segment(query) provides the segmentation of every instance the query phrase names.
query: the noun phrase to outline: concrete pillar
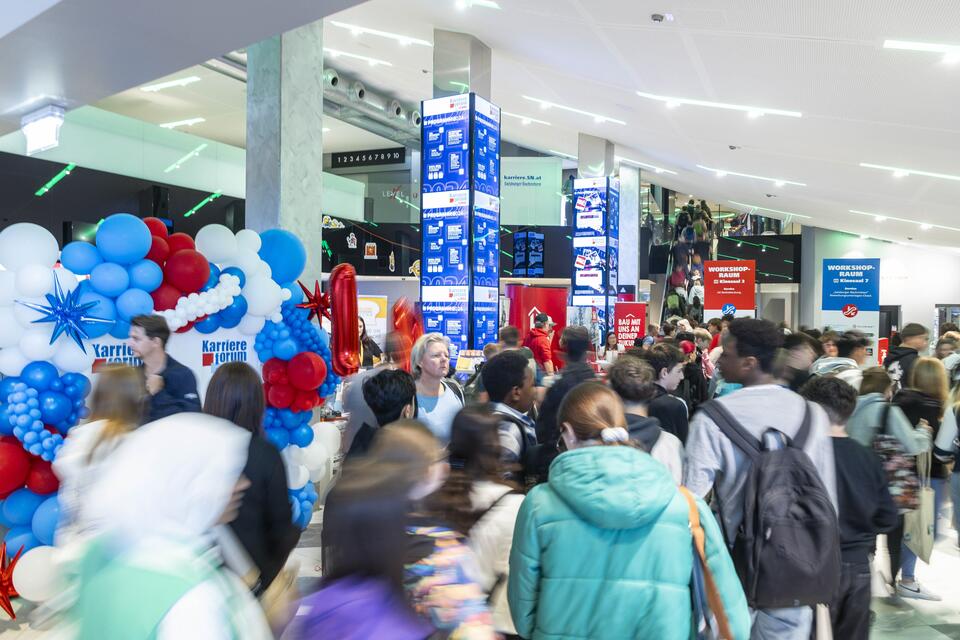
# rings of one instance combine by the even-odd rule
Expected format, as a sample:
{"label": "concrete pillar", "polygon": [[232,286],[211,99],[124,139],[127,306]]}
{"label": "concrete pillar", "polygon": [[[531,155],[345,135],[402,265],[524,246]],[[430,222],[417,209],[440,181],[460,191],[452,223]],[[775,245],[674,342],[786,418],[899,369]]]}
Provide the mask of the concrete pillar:
{"label": "concrete pillar", "polygon": [[491,49],[472,35],[436,29],[434,33],[433,62],[434,98],[473,92],[487,100],[491,100]]}
{"label": "concrete pillar", "polygon": [[640,191],[641,186],[640,170],[636,167],[623,164],[619,164],[620,190],[619,249],[620,264],[618,276],[618,286],[627,285],[637,286],[639,278],[639,261],[641,253],[639,245],[640,222],[642,218]]}
{"label": "concrete pillar", "polygon": [[578,140],[578,178],[612,177],[616,171],[616,167],[614,163],[614,145],[608,140],[580,132]]}
{"label": "concrete pillar", "polygon": [[323,20],[248,46],[246,181],[246,220],[248,228],[260,231],[279,226],[294,233],[305,243],[308,259],[302,280],[309,282],[321,277],[321,245],[323,141],[322,136],[323,104]]}

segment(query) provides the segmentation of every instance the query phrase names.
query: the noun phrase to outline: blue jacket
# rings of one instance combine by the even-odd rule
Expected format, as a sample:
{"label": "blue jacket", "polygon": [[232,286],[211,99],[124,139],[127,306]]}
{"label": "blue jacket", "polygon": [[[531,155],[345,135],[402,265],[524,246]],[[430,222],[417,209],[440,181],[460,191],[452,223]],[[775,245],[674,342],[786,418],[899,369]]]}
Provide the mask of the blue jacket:
{"label": "blue jacket", "polygon": [[[691,599],[689,591],[694,555],[688,521],[688,504],[663,466],[641,450],[623,446],[592,446],[564,453],[552,462],[548,484],[537,485],[526,497],[517,519],[510,562],[508,593],[512,616],[519,635],[534,640],[572,638],[596,640],[646,638],[686,640],[691,637]],[[746,600],[717,523],[707,506],[698,499],[700,518],[706,534],[708,562],[721,593],[735,639],[750,637],[750,619]]]}
{"label": "blue jacket", "polygon": [[160,374],[163,379],[163,388],[155,395],[151,396],[147,422],[150,422],[179,413],[188,412],[200,412],[201,408],[196,379],[193,373],[189,368],[167,355],[167,361],[165,369]]}

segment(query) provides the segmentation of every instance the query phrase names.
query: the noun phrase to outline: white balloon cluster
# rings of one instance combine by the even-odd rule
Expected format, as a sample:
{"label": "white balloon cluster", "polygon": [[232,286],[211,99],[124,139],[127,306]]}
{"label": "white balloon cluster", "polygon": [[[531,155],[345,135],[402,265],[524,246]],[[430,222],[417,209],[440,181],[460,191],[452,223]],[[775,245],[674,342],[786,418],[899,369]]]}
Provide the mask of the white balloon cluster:
{"label": "white balloon cluster", "polygon": [[240,323],[239,330],[248,335],[253,335],[260,331],[268,319],[274,322],[281,322],[283,318],[281,308],[283,302],[292,295],[271,279],[271,267],[257,255],[261,245],[261,239],[258,233],[249,229],[240,230],[235,235],[226,225],[212,224],[204,227],[197,233],[195,241],[197,250],[211,262],[218,264],[221,268],[234,267],[239,268],[247,278],[242,292],[248,304],[247,316]]}
{"label": "white balloon cluster", "polygon": [[240,280],[237,276],[230,274],[221,274],[217,286],[207,291],[194,293],[181,297],[174,308],[155,312],[164,317],[171,331],[176,331],[199,317],[219,312],[230,305],[235,297],[241,294]]}
{"label": "white balloon cluster", "polygon": [[303,448],[291,444],[280,452],[286,467],[288,487],[295,489],[302,487],[309,481],[314,483],[321,500],[332,484],[334,459],[339,455],[341,447],[341,433],[335,424],[327,422],[319,422],[311,426],[314,432],[314,439],[308,446]]}
{"label": "white balloon cluster", "polygon": [[54,324],[33,324],[44,315],[16,302],[20,301],[46,305],[47,301],[44,296],[54,290],[54,274],[64,292],[73,291],[78,285],[78,278],[66,268],[53,268],[59,257],[59,246],[56,239],[46,228],[30,223],[16,223],[5,228],[0,234],[0,262],[5,270],[0,272],[0,361],[0,373],[7,376],[17,376],[30,361],[41,360],[51,361],[63,372],[85,372],[92,366],[93,355],[90,350],[86,353],[64,334],[51,346],[50,341]]}

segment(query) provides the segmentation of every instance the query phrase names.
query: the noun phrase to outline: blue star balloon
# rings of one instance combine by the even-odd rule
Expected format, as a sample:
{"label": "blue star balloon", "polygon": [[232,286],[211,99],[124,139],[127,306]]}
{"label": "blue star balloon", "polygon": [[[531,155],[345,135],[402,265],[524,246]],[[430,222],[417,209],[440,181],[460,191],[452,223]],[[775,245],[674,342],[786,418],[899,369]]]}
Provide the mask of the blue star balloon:
{"label": "blue star balloon", "polygon": [[80,288],[76,288],[70,292],[65,294],[55,273],[54,275],[55,285],[54,294],[46,294],[47,306],[28,302],[16,301],[21,305],[43,314],[43,318],[35,319],[33,323],[55,323],[50,343],[51,345],[64,333],[74,340],[85,354],[85,347],[82,340],[88,338],[88,334],[83,327],[83,323],[111,323],[115,321],[84,315],[88,310],[98,304],[98,302],[79,303],[79,298],[81,294]]}

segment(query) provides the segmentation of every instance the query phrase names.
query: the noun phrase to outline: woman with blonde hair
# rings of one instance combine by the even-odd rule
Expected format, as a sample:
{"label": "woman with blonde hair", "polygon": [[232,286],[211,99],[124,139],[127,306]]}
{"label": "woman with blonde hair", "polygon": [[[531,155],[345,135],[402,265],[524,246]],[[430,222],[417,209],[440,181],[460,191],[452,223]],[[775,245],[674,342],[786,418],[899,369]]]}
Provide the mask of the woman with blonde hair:
{"label": "woman with blonde hair", "polygon": [[518,514],[510,561],[508,600],[518,634],[525,638],[640,638],[685,639],[691,637],[691,578],[695,562],[690,520],[692,499],[705,535],[707,565],[714,578],[732,638],[749,638],[750,619],[745,596],[718,526],[705,502],[682,493],[665,467],[630,442],[623,406],[615,392],[600,383],[586,382],[569,391],[558,412],[562,446],[566,449],[551,465],[548,483],[532,488]]}
{"label": "woman with blonde hair", "polygon": [[451,426],[455,416],[465,404],[463,391],[456,382],[448,378],[450,364],[449,339],[440,333],[428,333],[421,336],[413,346],[411,354],[412,373],[416,379],[417,391],[417,412],[415,417],[425,425],[444,445],[449,442]]}

